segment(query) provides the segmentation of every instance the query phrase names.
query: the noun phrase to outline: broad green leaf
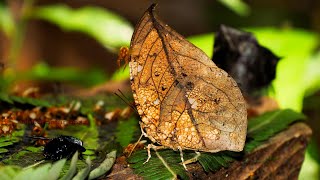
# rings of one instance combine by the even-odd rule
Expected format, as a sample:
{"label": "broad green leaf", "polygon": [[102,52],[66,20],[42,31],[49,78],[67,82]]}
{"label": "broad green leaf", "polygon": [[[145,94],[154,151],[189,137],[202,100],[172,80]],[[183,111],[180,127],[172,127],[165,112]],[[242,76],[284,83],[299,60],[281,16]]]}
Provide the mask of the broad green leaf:
{"label": "broad green leaf", "polygon": [[48,173],[50,166],[51,168],[51,164],[46,164],[41,166],[40,166],[36,168],[32,168],[24,169],[17,174],[14,178],[13,180],[23,180],[27,177],[31,179],[35,179],[44,180],[46,179],[47,171]]}
{"label": "broad green leaf", "polygon": [[71,160],[71,162],[68,172],[60,179],[63,180],[69,180],[75,175],[77,166],[78,156],[79,155],[78,150],[73,156]]}
{"label": "broad green leaf", "polygon": [[96,168],[90,172],[88,180],[89,179],[95,179],[103,175],[109,171],[113,165],[115,161],[116,157],[116,151],[111,151],[113,152],[108,153],[104,161]]}
{"label": "broad green leaf", "polygon": [[83,70],[78,69],[74,67],[51,67],[45,63],[44,62],[40,62],[34,66],[28,71],[17,74],[17,80],[41,80],[52,81],[67,82],[78,84],[82,86],[92,86],[101,83],[105,82],[107,80],[107,76],[103,70],[101,69],[94,69],[85,71]]}
{"label": "broad green leaf", "polygon": [[[318,42],[318,36],[314,33],[298,29],[280,29],[269,27],[263,28],[244,28],[246,31],[251,32],[255,35],[261,45],[267,47],[277,55],[282,58],[279,62],[277,68],[277,75],[272,84],[275,97],[282,108],[290,108],[301,112],[303,98],[305,94],[305,90],[309,89],[310,83],[306,83],[306,77],[311,78],[307,74],[309,64],[312,53]],[[188,39],[207,54],[210,58],[212,56],[214,35],[212,34],[207,34],[189,37]],[[317,78],[317,74],[314,73],[310,76],[314,76],[313,80]],[[313,65],[317,64],[316,61]]]}
{"label": "broad green leaf", "polygon": [[64,5],[50,5],[37,8],[34,10],[33,17],[41,19],[46,20],[57,25],[63,29],[67,31],[76,31],[86,33],[94,38],[106,47],[111,50],[115,52],[119,47],[124,46],[128,46],[133,32],[133,27],[123,18],[105,9],[97,7],[86,7],[75,9],[70,8]]}
{"label": "broad green leaf", "polygon": [[246,3],[241,0],[219,0],[217,1],[221,3],[225,6],[236,13],[241,16],[248,16],[250,12],[250,8]]}
{"label": "broad green leaf", "polygon": [[114,72],[111,78],[111,80],[118,81],[120,81],[125,80],[129,78],[129,66],[127,65],[124,67],[122,66],[117,69],[116,72]]}
{"label": "broad green leaf", "polygon": [[0,166],[0,179],[3,180],[12,180],[21,170],[21,168],[16,166]]}
{"label": "broad green leaf", "polygon": [[132,142],[134,134],[138,129],[138,120],[135,118],[131,117],[130,119],[126,120],[119,121],[116,131],[115,137],[116,135],[116,141],[119,142],[122,147],[126,147],[130,142]]}
{"label": "broad green leaf", "polygon": [[316,55],[312,56],[310,60],[308,62],[306,68],[306,72],[304,76],[303,81],[305,82],[306,90],[305,95],[308,96],[313,94],[318,91],[319,91],[320,87],[320,69],[319,71],[320,63],[320,50]]}
{"label": "broad green leaf", "polygon": [[66,159],[62,159],[54,163],[48,173],[48,177],[47,175],[48,180],[54,180],[58,179],[63,167],[64,167],[65,163],[66,163]]}
{"label": "broad green leaf", "polygon": [[88,175],[89,175],[91,167],[91,161],[89,156],[86,160],[86,162],[87,166],[79,171],[77,174],[72,180],[85,180]]}
{"label": "broad green leaf", "polygon": [[210,34],[205,34],[192,36],[187,38],[188,40],[203,51],[211,58],[213,54],[214,42],[214,34],[212,33],[208,33]]}
{"label": "broad green leaf", "polygon": [[263,28],[252,28],[248,30],[254,33],[261,44],[265,46],[271,50],[277,55],[282,58],[279,62],[277,68],[277,72],[276,79],[273,81],[274,95],[281,107],[282,108],[290,108],[301,112],[302,102],[308,85],[305,81],[305,77],[307,66],[310,60],[310,58],[318,42],[318,36],[314,33],[302,30],[296,29],[285,29]]}

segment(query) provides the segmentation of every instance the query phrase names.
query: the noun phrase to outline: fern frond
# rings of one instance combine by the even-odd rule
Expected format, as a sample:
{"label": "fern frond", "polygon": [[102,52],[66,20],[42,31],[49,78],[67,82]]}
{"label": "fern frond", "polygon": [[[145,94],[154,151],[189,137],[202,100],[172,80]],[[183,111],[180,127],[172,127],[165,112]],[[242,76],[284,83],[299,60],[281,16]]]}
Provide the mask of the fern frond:
{"label": "fern frond", "polygon": [[[244,156],[244,154],[249,153],[271,137],[287,128],[291,124],[299,120],[305,119],[304,115],[289,109],[279,110],[266,113],[258,117],[249,120],[247,139],[244,152],[235,152],[227,151],[215,153],[206,153],[202,152],[198,159],[199,162],[206,172],[212,171],[216,171],[223,167],[228,167],[230,163]],[[128,160],[135,173],[147,179],[162,179],[166,178],[170,179],[175,177],[175,175],[182,179],[187,179],[188,177],[183,167],[180,165],[181,161],[179,153],[172,150],[160,150],[156,153],[152,151],[152,156],[149,162],[145,164],[143,164],[147,158],[147,154],[146,150],[141,150],[134,153]],[[187,151],[184,152],[185,159],[194,157],[194,153]],[[173,169],[174,174],[169,171]],[[161,158],[157,157],[158,153]],[[170,167],[170,170],[166,167],[166,166]]]}
{"label": "fern frond", "polygon": [[134,153],[129,160],[130,163],[132,168],[134,168],[135,173],[140,175],[146,179],[174,179],[178,177],[181,179],[188,179],[188,177],[183,166],[179,163],[181,163],[180,154],[177,152],[170,150],[166,150],[156,151],[158,152],[151,151],[151,158],[148,162],[144,164],[144,163],[147,159],[148,155],[146,150],[142,150]]}

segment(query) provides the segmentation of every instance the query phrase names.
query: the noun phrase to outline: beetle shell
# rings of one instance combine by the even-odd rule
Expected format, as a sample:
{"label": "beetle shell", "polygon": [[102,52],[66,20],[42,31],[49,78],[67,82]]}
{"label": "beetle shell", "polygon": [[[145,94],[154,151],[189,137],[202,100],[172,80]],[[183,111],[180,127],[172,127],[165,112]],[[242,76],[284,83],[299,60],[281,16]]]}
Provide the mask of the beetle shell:
{"label": "beetle shell", "polygon": [[59,160],[63,158],[67,158],[69,159],[77,150],[81,155],[81,153],[86,151],[87,150],[83,147],[83,143],[81,140],[71,136],[60,136],[58,137],[53,139],[47,143],[44,149],[43,154],[46,160],[51,160],[55,161]]}

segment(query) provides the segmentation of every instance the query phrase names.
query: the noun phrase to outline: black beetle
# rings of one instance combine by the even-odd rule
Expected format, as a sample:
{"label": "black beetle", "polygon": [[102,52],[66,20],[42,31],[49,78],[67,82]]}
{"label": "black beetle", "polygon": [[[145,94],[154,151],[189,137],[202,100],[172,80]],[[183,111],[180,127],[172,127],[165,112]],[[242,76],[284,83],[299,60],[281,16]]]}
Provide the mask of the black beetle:
{"label": "black beetle", "polygon": [[59,160],[63,158],[71,158],[73,154],[77,151],[80,153],[80,159],[82,156],[82,152],[84,152],[87,150],[83,147],[83,143],[81,140],[71,136],[60,136],[50,140],[45,146],[44,149],[43,154],[46,160],[51,160],[55,161]]}

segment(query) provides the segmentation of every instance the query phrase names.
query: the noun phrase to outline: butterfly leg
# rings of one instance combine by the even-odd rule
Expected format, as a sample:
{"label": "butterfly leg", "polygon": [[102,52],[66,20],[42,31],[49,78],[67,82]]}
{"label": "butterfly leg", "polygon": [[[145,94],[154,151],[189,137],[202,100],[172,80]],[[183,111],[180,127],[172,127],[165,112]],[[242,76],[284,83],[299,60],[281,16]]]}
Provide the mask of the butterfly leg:
{"label": "butterfly leg", "polygon": [[160,149],[164,149],[167,147],[163,146],[156,146],[152,144],[148,144],[147,148],[148,156],[147,160],[143,163],[143,164],[147,163],[150,159],[151,157],[151,153],[150,149],[154,149],[152,150],[156,151]]}
{"label": "butterfly leg", "polygon": [[180,156],[182,164],[186,171],[187,171],[187,169],[183,156],[182,148],[179,146],[178,148],[180,152]]}
{"label": "butterfly leg", "polygon": [[194,157],[183,162],[184,165],[190,164],[195,162],[199,160],[198,159],[201,154],[200,152],[195,151],[196,155]]}

